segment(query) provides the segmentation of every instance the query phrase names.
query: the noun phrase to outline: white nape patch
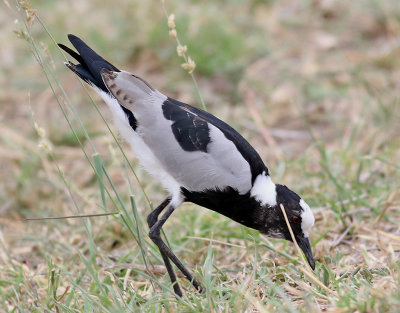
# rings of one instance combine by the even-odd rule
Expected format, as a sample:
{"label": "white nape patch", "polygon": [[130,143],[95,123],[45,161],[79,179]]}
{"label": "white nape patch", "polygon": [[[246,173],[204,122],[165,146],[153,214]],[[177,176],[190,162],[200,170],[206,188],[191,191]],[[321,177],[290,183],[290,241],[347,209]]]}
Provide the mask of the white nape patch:
{"label": "white nape patch", "polygon": [[272,207],[273,206],[277,205],[277,201],[276,197],[277,195],[276,190],[276,186],[272,181],[269,175],[266,175],[264,171],[263,173],[258,175],[255,180],[253,186],[251,190],[251,196],[255,198],[256,200],[260,201],[262,205],[266,205],[267,204]]}
{"label": "white nape patch", "polygon": [[172,196],[171,202],[175,207],[182,203],[182,196],[180,190],[180,186],[174,178],[168,174],[143,140],[132,128],[129,124],[128,118],[123,111],[116,98],[109,94],[94,86],[91,87],[98,93],[107,104],[113,115],[115,125],[122,136],[128,142],[138,158],[142,167],[154,177],[161,182],[164,187],[169,191]]}
{"label": "white nape patch", "polygon": [[302,211],[301,215],[302,220],[301,227],[305,238],[308,238],[312,227],[314,225],[315,219],[312,211],[308,204],[302,199],[298,202],[303,209],[303,213]]}

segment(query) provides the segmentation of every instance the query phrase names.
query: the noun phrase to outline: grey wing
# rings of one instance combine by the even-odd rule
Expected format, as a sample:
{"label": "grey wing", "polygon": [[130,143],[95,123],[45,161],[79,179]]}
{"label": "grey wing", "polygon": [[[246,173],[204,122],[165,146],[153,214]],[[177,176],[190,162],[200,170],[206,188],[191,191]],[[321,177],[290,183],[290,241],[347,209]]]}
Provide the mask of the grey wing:
{"label": "grey wing", "polygon": [[[226,124],[219,126],[213,122],[214,117],[210,114],[203,113],[190,106],[167,97],[155,90],[139,78],[127,72],[111,73],[104,72],[102,76],[107,87],[117,100],[121,106],[131,111],[138,123],[137,132],[143,141],[152,152],[164,170],[182,186],[191,191],[201,191],[207,189],[222,189],[229,187],[236,189],[241,193],[246,193],[251,189],[253,178],[252,162],[242,152],[249,149],[227,133],[227,129],[241,138],[237,133]],[[129,132],[125,136],[129,142]],[[140,162],[146,164],[146,159]]]}
{"label": "grey wing", "polygon": [[[168,98],[162,104],[163,115],[166,119],[172,122],[170,126],[175,140],[179,145],[183,154],[186,154],[186,158],[191,160],[191,164],[185,164],[183,159],[181,165],[185,167],[186,174],[188,174],[185,180],[192,190],[202,190],[208,188],[217,188],[222,189],[226,187],[231,187],[236,189],[241,193],[245,193],[249,191],[251,187],[252,179],[250,164],[239,151],[234,143],[226,137],[224,133],[217,127],[198,114],[189,106],[172,99]],[[184,173],[181,177],[185,177]]]}

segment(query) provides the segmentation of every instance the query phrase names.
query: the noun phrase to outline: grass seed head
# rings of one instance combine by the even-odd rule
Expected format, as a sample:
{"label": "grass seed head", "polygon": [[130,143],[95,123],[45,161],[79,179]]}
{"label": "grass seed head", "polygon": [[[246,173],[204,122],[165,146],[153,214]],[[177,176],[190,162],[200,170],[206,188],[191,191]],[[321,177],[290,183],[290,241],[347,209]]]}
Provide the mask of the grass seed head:
{"label": "grass seed head", "polygon": [[175,16],[174,14],[170,14],[168,18],[168,27],[171,29],[175,29],[176,25],[175,24]]}
{"label": "grass seed head", "polygon": [[169,36],[173,38],[176,38],[177,37],[177,33],[175,29],[173,29],[169,31]]}
{"label": "grass seed head", "polygon": [[192,74],[195,69],[196,65],[194,61],[189,57],[188,58],[187,62],[182,64],[181,66],[191,74]]}
{"label": "grass seed head", "polygon": [[178,56],[182,57],[185,53],[186,55],[187,50],[187,46],[186,45],[182,46],[183,45],[178,45],[177,48],[177,52]]}
{"label": "grass seed head", "polygon": [[45,139],[41,139],[39,142],[38,147],[41,149],[45,150],[47,152],[51,152],[52,150],[52,149],[49,142]]}
{"label": "grass seed head", "polygon": [[45,138],[46,134],[45,130],[36,123],[38,122],[34,122],[34,127],[36,132],[40,138]]}

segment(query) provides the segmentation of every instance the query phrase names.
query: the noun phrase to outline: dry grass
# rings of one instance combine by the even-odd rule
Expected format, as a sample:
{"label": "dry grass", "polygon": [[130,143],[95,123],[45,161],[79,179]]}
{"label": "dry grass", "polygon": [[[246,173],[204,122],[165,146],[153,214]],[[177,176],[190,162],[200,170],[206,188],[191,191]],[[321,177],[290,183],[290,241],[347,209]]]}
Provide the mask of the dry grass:
{"label": "dry grass", "polygon": [[[195,75],[208,110],[232,124],[254,145],[269,167],[275,181],[288,185],[311,203],[317,220],[310,237],[317,262],[315,277],[333,292],[328,292],[303,274],[293,245],[264,237],[221,216],[189,204],[182,206],[166,224],[165,231],[172,248],[207,288],[206,294],[198,295],[185,282],[186,296],[178,301],[172,296],[169,280],[157,251],[146,236],[145,217],[151,208],[100,116],[78,82],[63,66],[63,58],[37,20],[32,20],[30,31],[47,63],[65,90],[89,134],[95,148],[91,147],[61,91],[57,87],[54,95],[39,65],[32,56],[32,46],[13,32],[23,30],[23,11],[17,12],[13,2],[0,11],[0,89],[0,304],[0,311],[13,312],[129,312],[133,311],[164,312],[400,312],[399,270],[400,232],[400,108],[398,95],[400,88],[400,9],[396,1],[285,0],[265,3],[256,1],[190,2],[166,1],[167,10],[176,16],[175,22],[181,40],[196,63]],[[33,2],[33,6],[55,39],[65,43],[67,33],[76,33],[116,65],[142,76],[169,95],[190,103],[199,103],[191,79],[181,67],[174,40],[169,37],[166,18],[159,1],[126,1],[114,4],[103,1]],[[166,196],[165,191],[139,167],[131,150],[124,150],[151,202],[156,205]],[[103,189],[77,142],[79,137],[90,160],[97,150],[117,193],[106,178]],[[119,216],[27,222],[23,218],[101,213],[105,211],[122,211]],[[40,140],[33,121],[46,130],[45,138],[51,145],[52,153],[38,146]],[[76,137],[71,131],[56,101],[55,94],[71,120]],[[94,100],[108,121],[110,115],[98,97]],[[129,207],[132,188],[138,211]],[[105,190],[111,191],[104,203],[100,193]],[[142,241],[142,250],[132,236]]]}

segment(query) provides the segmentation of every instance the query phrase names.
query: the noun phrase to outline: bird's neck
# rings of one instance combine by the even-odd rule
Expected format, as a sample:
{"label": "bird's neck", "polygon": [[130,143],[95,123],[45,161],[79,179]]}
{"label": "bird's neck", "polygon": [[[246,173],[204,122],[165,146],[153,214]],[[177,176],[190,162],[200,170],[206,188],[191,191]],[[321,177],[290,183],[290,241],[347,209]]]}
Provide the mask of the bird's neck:
{"label": "bird's neck", "polygon": [[266,210],[261,207],[259,202],[248,194],[241,195],[235,190],[231,188],[227,188],[223,190],[208,190],[200,192],[192,192],[182,188],[182,192],[186,201],[194,203],[219,213],[245,226],[258,230],[264,229],[265,211]]}

